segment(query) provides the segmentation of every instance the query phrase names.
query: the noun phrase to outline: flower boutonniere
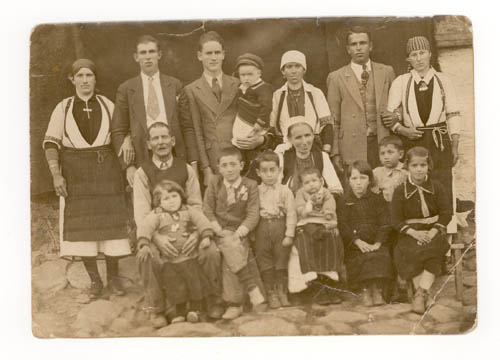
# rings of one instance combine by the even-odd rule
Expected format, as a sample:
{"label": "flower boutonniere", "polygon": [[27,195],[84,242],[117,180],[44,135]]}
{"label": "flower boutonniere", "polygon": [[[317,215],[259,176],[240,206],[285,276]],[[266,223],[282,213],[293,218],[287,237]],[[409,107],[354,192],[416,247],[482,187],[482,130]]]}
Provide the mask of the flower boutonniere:
{"label": "flower boutonniere", "polygon": [[240,189],[237,194],[237,199],[243,201],[247,201],[248,199],[248,190],[246,186],[244,184]]}

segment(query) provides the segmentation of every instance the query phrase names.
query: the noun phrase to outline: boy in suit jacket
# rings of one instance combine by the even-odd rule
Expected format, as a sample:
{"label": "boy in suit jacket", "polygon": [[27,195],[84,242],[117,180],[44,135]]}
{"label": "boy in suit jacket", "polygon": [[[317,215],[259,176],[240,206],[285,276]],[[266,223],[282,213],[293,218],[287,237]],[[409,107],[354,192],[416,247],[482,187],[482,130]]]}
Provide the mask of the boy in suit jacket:
{"label": "boy in suit jacket", "polygon": [[182,87],[181,82],[176,78],[159,73],[158,64],[162,54],[159,45],[158,40],[146,34],[138,39],[134,56],[135,61],[139,64],[141,73],[137,76],[122,83],[117,90],[115,109],[111,123],[111,133],[112,141],[116,151],[119,151],[126,135],[130,132],[136,160],[122,166],[127,166],[127,179],[132,187],[135,172],[150,156],[147,146],[147,129],[155,122],[163,122],[167,124],[176,140],[174,151],[176,157],[196,166],[198,156],[193,126],[190,119],[178,119],[177,99]]}
{"label": "boy in suit jacket", "polygon": [[385,115],[389,88],[395,77],[393,68],[387,65],[376,63],[370,60],[370,53],[373,47],[370,33],[364,28],[357,26],[348,32],[346,40],[346,49],[351,58],[351,63],[329,74],[327,79],[328,95],[328,101],[331,111],[335,115],[334,138],[332,152],[334,156],[334,163],[338,170],[343,171],[344,167],[358,160],[366,160],[373,169],[379,165],[377,139],[381,139],[389,135],[390,124],[386,124],[381,117]]}

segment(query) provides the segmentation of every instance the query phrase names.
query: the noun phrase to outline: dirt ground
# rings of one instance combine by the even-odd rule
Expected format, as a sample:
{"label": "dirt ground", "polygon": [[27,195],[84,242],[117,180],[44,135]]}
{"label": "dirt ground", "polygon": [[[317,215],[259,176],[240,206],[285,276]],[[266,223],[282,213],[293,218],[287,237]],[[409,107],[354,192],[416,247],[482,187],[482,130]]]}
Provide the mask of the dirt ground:
{"label": "dirt ground", "polygon": [[[389,333],[394,334],[450,334],[467,332],[474,325],[476,316],[476,270],[474,246],[468,248],[470,243],[475,243],[475,226],[462,230],[467,251],[463,258],[465,291],[463,302],[457,302],[453,275],[440,278],[433,290],[436,302],[431,311],[422,317],[412,313],[408,304],[392,304],[376,308],[363,308],[354,294],[344,293],[344,304],[324,307],[310,304],[300,307],[270,311],[263,314],[248,313],[238,320],[229,323],[222,321],[194,325],[184,324],[169,326],[159,330],[153,329],[140,305],[142,298],[133,257],[121,261],[121,273],[127,281],[128,295],[122,298],[110,297],[89,304],[85,292],[88,280],[81,264],[73,264],[57,258],[58,225],[57,202],[55,196],[32,201],[32,223],[33,331],[37,337],[95,337],[118,336],[213,336],[367,334]],[[455,169],[455,192],[460,199],[475,201],[475,184],[473,60],[472,48],[441,50],[439,60],[442,70],[452,77],[461,106],[463,121],[463,128],[459,147],[460,159]]]}

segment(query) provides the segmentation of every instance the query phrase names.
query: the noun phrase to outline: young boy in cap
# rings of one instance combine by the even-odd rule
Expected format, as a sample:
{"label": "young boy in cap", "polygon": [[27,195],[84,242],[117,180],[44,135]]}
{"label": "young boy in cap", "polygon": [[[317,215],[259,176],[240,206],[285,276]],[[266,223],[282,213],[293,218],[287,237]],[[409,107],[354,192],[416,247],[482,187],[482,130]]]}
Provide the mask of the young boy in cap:
{"label": "young boy in cap", "polygon": [[264,135],[269,125],[269,118],[272,108],[272,100],[273,90],[272,86],[261,79],[262,70],[264,65],[262,59],[258,56],[250,53],[246,53],[237,57],[236,66],[236,70],[241,82],[237,96],[237,114],[233,126],[232,133],[233,137],[232,142],[234,146],[240,149],[245,165],[248,168],[251,161],[257,156],[259,151],[254,149],[246,150],[238,146],[237,139],[250,137],[256,135]]}

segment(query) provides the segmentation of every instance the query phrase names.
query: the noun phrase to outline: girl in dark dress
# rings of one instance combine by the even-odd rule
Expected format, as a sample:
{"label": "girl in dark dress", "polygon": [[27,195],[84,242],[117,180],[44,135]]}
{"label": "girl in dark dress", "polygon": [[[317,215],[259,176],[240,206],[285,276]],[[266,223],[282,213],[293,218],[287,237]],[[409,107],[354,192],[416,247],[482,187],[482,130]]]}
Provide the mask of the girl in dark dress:
{"label": "girl in dark dress", "polygon": [[394,250],[394,259],[399,275],[406,280],[412,279],[416,290],[413,300],[413,311],[421,314],[425,312],[430,289],[436,277],[441,271],[441,262],[449,248],[446,238],[446,226],[452,217],[452,210],[445,189],[441,183],[429,177],[429,173],[432,169],[432,161],[428,150],[422,147],[414,147],[407,152],[406,165],[409,171],[409,178],[394,191],[391,209],[392,224],[399,233],[398,241]]}
{"label": "girl in dark dress", "polygon": [[361,288],[363,306],[383,305],[385,303],[381,292],[384,282],[391,276],[391,260],[387,243],[389,233],[391,229],[389,211],[388,207],[381,194],[376,194],[371,191],[373,180],[373,172],[366,161],[357,161],[348,167],[347,177],[350,187],[344,196],[340,199],[338,209],[339,230],[344,242],[345,260],[348,282],[358,288]]}

